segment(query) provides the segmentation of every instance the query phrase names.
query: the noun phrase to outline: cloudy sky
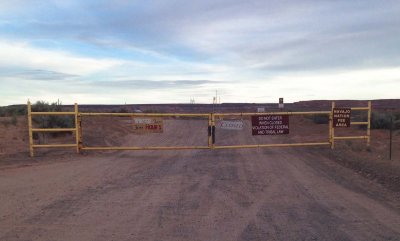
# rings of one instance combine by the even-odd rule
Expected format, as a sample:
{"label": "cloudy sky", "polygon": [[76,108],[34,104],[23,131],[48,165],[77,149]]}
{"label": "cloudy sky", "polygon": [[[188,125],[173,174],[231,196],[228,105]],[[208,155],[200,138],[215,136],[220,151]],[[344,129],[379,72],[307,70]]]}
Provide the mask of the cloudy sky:
{"label": "cloudy sky", "polygon": [[0,0],[0,105],[25,103],[28,99],[54,101],[59,99],[66,103],[188,103],[191,97],[198,103],[210,103],[217,89],[222,102],[277,102],[279,97],[285,97],[286,102],[315,99],[361,99],[400,98],[400,1],[374,0],[245,0],[201,0],[197,1],[177,0],[155,0],[149,1],[107,0],[47,0]]}

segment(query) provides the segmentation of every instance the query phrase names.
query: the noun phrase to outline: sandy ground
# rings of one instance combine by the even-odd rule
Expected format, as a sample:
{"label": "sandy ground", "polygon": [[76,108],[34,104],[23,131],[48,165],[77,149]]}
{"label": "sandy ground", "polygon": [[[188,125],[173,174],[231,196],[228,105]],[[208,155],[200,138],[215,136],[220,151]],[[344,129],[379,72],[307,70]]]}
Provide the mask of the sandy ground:
{"label": "sandy ground", "polygon": [[[158,151],[87,153],[83,155],[64,154],[61,160],[56,152],[44,152],[28,164],[6,165],[0,167],[0,240],[361,240],[400,240],[400,199],[397,193],[372,180],[368,179],[335,161],[331,151],[326,147],[303,148],[291,148],[224,150]],[[199,121],[167,123],[171,131],[158,135],[157,141],[164,142],[168,145],[195,144],[204,142],[204,136]],[[238,143],[258,143],[261,137],[245,136],[239,132],[221,131],[218,137],[221,144],[234,140]],[[103,139],[95,132],[85,134],[84,138],[94,144],[117,144],[115,131],[126,132],[125,125],[115,125],[110,139]],[[133,144],[138,142],[148,146],[154,143],[154,137],[133,135],[124,136],[124,143]],[[263,138],[264,144],[276,140]]]}

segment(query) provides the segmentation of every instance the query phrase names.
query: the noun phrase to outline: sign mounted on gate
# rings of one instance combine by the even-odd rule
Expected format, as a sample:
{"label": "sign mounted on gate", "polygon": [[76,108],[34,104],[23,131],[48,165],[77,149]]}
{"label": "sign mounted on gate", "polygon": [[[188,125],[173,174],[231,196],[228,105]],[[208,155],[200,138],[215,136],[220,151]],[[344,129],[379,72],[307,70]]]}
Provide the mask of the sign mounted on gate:
{"label": "sign mounted on gate", "polygon": [[222,129],[233,130],[242,130],[243,128],[243,121],[238,120],[236,121],[226,121],[224,120],[219,123],[218,127]]}
{"label": "sign mounted on gate", "polygon": [[289,134],[289,116],[287,115],[257,115],[251,117],[252,121],[252,135],[276,135]]}
{"label": "sign mounted on gate", "polygon": [[350,121],[351,115],[351,108],[333,108],[333,126],[334,128],[343,127],[350,127],[351,119]]}
{"label": "sign mounted on gate", "polygon": [[133,131],[136,133],[163,133],[163,119],[161,118],[143,118],[133,117]]}

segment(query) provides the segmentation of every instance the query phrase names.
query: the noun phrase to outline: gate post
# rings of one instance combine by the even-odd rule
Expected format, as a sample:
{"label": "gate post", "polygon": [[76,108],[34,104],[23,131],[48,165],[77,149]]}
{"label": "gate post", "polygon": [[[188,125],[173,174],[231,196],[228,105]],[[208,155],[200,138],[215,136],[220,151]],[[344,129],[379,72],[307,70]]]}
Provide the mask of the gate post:
{"label": "gate post", "polygon": [[214,148],[215,140],[216,129],[215,124],[215,115],[213,114],[211,114],[212,120],[212,148]]}
{"label": "gate post", "polygon": [[29,100],[28,101],[27,105],[28,123],[29,141],[29,145],[30,157],[34,157],[33,142],[32,124],[32,116],[31,112],[32,112],[31,108],[31,104]]}
{"label": "gate post", "polygon": [[335,139],[334,134],[333,117],[333,111],[335,107],[335,103],[336,102],[332,101],[332,105],[331,109],[329,125],[330,125],[330,137],[331,149],[334,149],[334,141]]}
{"label": "gate post", "polygon": [[329,131],[329,142],[331,146],[332,144],[332,132],[333,120],[333,116],[331,111],[329,114],[329,127],[328,125]]}
{"label": "gate post", "polygon": [[368,120],[367,135],[367,145],[369,148],[370,144],[370,140],[371,132],[370,133],[371,125],[371,101],[368,101]]}
{"label": "gate post", "polygon": [[212,146],[212,116],[211,112],[208,116],[208,146],[211,150]]}
{"label": "gate post", "polygon": [[76,151],[79,155],[80,151],[80,147],[79,142],[80,131],[78,119],[78,107],[77,103],[74,104],[75,120],[75,131],[76,147]]}
{"label": "gate post", "polygon": [[78,112],[78,127],[79,131],[78,129],[79,135],[78,134],[79,139],[79,150],[81,150],[83,145],[82,138],[82,117]]}

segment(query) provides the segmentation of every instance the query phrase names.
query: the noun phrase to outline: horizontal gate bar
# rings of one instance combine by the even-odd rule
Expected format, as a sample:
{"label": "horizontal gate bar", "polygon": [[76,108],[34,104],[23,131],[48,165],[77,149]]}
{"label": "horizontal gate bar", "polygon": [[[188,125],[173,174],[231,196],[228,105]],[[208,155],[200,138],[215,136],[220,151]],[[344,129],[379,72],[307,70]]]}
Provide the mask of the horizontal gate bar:
{"label": "horizontal gate bar", "polygon": [[200,114],[180,113],[80,113],[77,115],[82,116],[114,116],[125,117],[123,116],[129,117],[133,116],[142,117],[147,117],[145,116],[154,117],[172,117],[176,116],[185,117],[207,117],[210,115],[208,114]]}
{"label": "horizontal gate bar", "polygon": [[56,148],[71,147],[75,147],[78,145],[74,144],[46,144],[44,145],[32,145],[32,147],[37,148]]}
{"label": "horizontal gate bar", "polygon": [[207,146],[182,146],[180,147],[82,147],[81,150],[177,150],[196,149],[211,149]]}
{"label": "horizontal gate bar", "polygon": [[75,115],[75,112],[31,112],[31,115]]}
{"label": "horizontal gate bar", "polygon": [[354,125],[367,125],[370,123],[368,122],[352,122],[349,124]]}
{"label": "horizontal gate bar", "polygon": [[354,110],[369,110],[369,107],[352,107],[349,109]]}
{"label": "horizontal gate bar", "polygon": [[296,143],[278,144],[268,144],[250,145],[244,145],[226,146],[214,146],[214,149],[230,149],[237,148],[235,149],[242,148],[250,148],[269,147],[281,147],[300,146],[313,146],[326,145],[330,145],[330,142],[318,142],[316,143]]}
{"label": "horizontal gate bar", "polygon": [[262,115],[304,115],[323,114],[329,114],[332,112],[330,111],[315,111],[311,112],[265,112],[247,113],[215,113],[214,116],[245,116]]}
{"label": "horizontal gate bar", "polygon": [[334,140],[339,140],[354,139],[368,139],[368,136],[344,136],[340,137],[336,136],[332,138],[336,139]]}
{"label": "horizontal gate bar", "polygon": [[76,128],[33,128],[32,131],[35,132],[67,132],[76,131]]}

